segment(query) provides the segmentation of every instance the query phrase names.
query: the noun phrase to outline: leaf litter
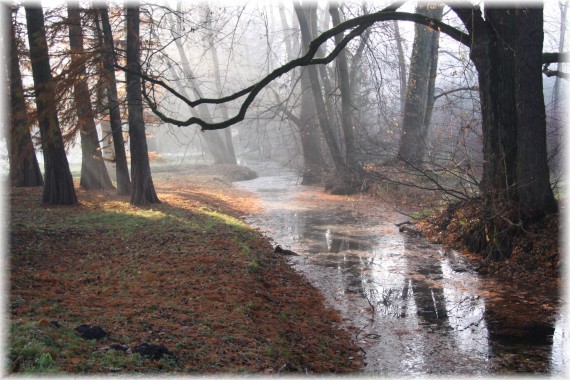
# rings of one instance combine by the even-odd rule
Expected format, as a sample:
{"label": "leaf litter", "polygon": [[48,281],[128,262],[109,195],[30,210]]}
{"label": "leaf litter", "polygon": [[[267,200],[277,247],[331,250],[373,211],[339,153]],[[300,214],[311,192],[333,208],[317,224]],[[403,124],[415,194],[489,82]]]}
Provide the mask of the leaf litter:
{"label": "leaf litter", "polygon": [[[12,372],[94,372],[275,373],[284,368],[304,373],[342,373],[356,371],[362,366],[362,358],[348,331],[342,328],[337,312],[324,306],[323,296],[277,254],[264,237],[239,219],[243,212],[259,207],[251,197],[243,196],[228,182],[217,180],[224,173],[199,172],[156,173],[154,178],[161,204],[140,208],[130,205],[128,197],[116,196],[114,192],[78,190],[79,206],[48,206],[39,204],[41,189],[12,189],[10,195],[10,301],[9,368]],[[163,347],[169,354],[159,360],[122,350],[103,349],[113,346],[135,348],[145,344]],[[96,341],[84,341],[73,329],[82,324],[101,326],[109,335]],[[30,350],[30,344],[36,344],[38,350]]]}

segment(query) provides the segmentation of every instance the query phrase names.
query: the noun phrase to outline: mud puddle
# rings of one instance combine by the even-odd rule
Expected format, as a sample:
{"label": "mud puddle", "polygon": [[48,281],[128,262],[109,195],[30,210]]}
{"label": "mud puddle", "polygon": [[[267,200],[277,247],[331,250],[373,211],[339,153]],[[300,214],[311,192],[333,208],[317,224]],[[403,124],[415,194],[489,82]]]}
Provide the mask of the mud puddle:
{"label": "mud puddle", "polygon": [[393,375],[454,374],[477,375],[515,373],[537,373],[564,374],[569,348],[567,323],[561,312],[544,310],[553,316],[548,323],[513,323],[498,318],[494,310],[497,305],[509,308],[516,317],[529,308],[551,300],[552,294],[517,292],[517,297],[513,297],[513,283],[508,287],[477,275],[471,263],[458,254],[413,236],[400,233],[394,224],[406,220],[405,216],[396,213],[389,206],[362,196],[351,197],[326,195],[318,188],[301,186],[299,176],[288,170],[271,167],[254,169],[261,173],[258,179],[236,183],[238,187],[253,193],[261,200],[265,211],[249,216],[247,221],[260,229],[277,244],[297,252],[299,256],[290,258],[290,263],[324,293],[330,305],[340,311],[347,325],[353,327],[355,340],[366,354],[365,372]]}

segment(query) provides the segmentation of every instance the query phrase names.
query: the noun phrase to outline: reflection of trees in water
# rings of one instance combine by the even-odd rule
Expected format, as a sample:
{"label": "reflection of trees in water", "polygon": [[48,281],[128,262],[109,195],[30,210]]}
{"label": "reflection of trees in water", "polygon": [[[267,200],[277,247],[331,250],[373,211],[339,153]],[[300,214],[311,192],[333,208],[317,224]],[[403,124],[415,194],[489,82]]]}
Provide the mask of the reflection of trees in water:
{"label": "reflection of trees in water", "polygon": [[[374,258],[370,259],[357,254],[358,251],[373,250],[372,243],[365,243],[348,234],[323,227],[329,225],[331,221],[324,216],[317,213],[304,213],[299,215],[304,227],[311,226],[311,228],[305,228],[302,234],[304,240],[309,241],[311,246],[318,252],[328,252],[319,258],[319,265],[335,269],[341,273],[340,279],[343,283],[343,289],[348,293],[356,293],[368,299],[375,307],[378,312],[396,317],[403,318],[407,316],[407,306],[410,295],[415,302],[417,316],[427,324],[434,325],[440,327],[449,326],[448,317],[443,288],[435,286],[429,280],[433,278],[441,278],[443,274],[438,261],[423,261],[420,267],[415,268],[415,272],[422,277],[402,281],[401,286],[370,286],[375,280],[366,275],[374,264]],[[404,242],[404,249],[418,250],[411,238],[405,237]],[[372,235],[368,241],[374,242]]]}
{"label": "reflection of trees in water", "polygon": [[[450,328],[449,319],[443,287],[434,286],[432,279],[442,278],[443,274],[438,260],[423,260],[419,263],[410,262],[406,263],[416,275],[413,279],[401,279],[399,286],[374,285],[374,278],[368,275],[373,269],[375,259],[358,254],[359,251],[373,251],[374,235],[364,241],[347,233],[330,228],[331,222],[340,224],[340,220],[331,220],[330,216],[317,212],[297,213],[290,222],[292,231],[298,233],[303,240],[309,243],[312,251],[321,253],[318,259],[318,265],[335,269],[340,273],[339,280],[345,292],[358,294],[368,299],[375,308],[377,312],[399,318],[406,318],[409,311],[408,306],[411,300],[415,303],[416,315],[420,318],[420,322],[440,328]],[[417,241],[411,237],[405,237],[403,243],[406,250],[418,250]]]}
{"label": "reflection of trees in water", "polygon": [[[410,281],[412,289],[412,293],[416,304],[416,313],[426,324],[435,325],[439,328],[445,327],[449,327],[449,318],[446,306],[446,299],[444,293],[444,288],[439,286],[434,286],[432,279],[441,279],[443,274],[439,260],[422,260],[421,263],[410,261],[411,268],[416,274],[420,275]],[[417,238],[405,236],[404,241],[404,249],[409,250],[418,250],[417,243]]]}

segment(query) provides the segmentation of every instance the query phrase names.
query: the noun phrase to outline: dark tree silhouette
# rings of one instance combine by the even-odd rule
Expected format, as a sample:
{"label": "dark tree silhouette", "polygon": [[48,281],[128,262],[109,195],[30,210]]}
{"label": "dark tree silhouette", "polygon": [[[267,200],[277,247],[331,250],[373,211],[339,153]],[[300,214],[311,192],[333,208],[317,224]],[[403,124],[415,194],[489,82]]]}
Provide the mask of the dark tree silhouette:
{"label": "dark tree silhouette", "polygon": [[45,182],[42,197],[42,202],[52,204],[76,204],[77,200],[72,177],[67,159],[58,118],[56,101],[53,95],[53,80],[50,67],[44,22],[44,17],[42,7],[26,3],[25,7],[30,50],[30,54],[38,118],[44,156]]}
{"label": "dark tree silhouette", "polygon": [[85,62],[85,54],[83,44],[83,33],[81,25],[81,16],[78,4],[69,2],[68,5],[68,18],[71,62],[73,68],[74,80],[74,97],[78,120],[81,139],[82,160],[80,186],[89,189],[112,189],[114,188],[104,163],[100,148],[89,91]]}
{"label": "dark tree silhouette", "polygon": [[154,187],[150,170],[148,151],[143,114],[143,105],[141,89],[140,66],[140,12],[138,3],[130,2],[127,7],[126,21],[127,27],[127,37],[126,58],[127,62],[126,81],[130,144],[131,160],[131,176],[132,180],[131,203],[135,205],[141,205],[160,202],[158,198]]}
{"label": "dark tree silhouette", "polygon": [[10,131],[8,147],[9,151],[9,160],[10,164],[9,169],[11,185],[15,187],[34,187],[43,185],[43,179],[37,159],[31,136],[29,119],[27,113],[21,73],[19,65],[19,56],[14,24],[12,17],[12,10],[8,7],[4,8],[10,13],[10,74],[8,78],[10,93]]}
{"label": "dark tree silhouette", "polygon": [[131,191],[131,186],[126,155],[125,151],[120,110],[119,100],[117,90],[116,79],[114,65],[114,50],[113,37],[108,14],[108,9],[105,5],[101,5],[98,14],[100,17],[102,28],[101,32],[103,43],[103,61],[104,81],[106,85],[110,122],[113,140],[113,145],[115,153],[117,188],[119,195],[128,195]]}

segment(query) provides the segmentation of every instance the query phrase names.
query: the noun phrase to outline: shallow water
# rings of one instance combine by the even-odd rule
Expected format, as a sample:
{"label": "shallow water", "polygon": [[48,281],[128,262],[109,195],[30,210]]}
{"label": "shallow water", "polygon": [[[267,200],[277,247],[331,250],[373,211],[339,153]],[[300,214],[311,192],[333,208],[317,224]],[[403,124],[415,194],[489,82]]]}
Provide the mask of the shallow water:
{"label": "shallow water", "polygon": [[543,341],[533,344],[523,341],[513,341],[497,333],[490,306],[507,300],[517,306],[533,295],[523,293],[520,299],[513,299],[511,289],[476,274],[472,264],[454,251],[449,251],[416,237],[400,233],[394,224],[408,219],[388,206],[364,197],[331,196],[323,193],[321,189],[300,185],[300,177],[291,171],[274,167],[255,168],[262,175],[254,180],[235,183],[239,188],[253,192],[261,201],[264,211],[247,216],[248,222],[259,228],[277,244],[297,252],[299,256],[288,258],[292,266],[304,275],[322,291],[330,305],[340,311],[346,325],[353,326],[355,340],[366,354],[365,372],[390,375],[542,373],[560,375],[565,372],[568,348],[567,325],[561,313],[553,318],[552,331],[540,332]]}

